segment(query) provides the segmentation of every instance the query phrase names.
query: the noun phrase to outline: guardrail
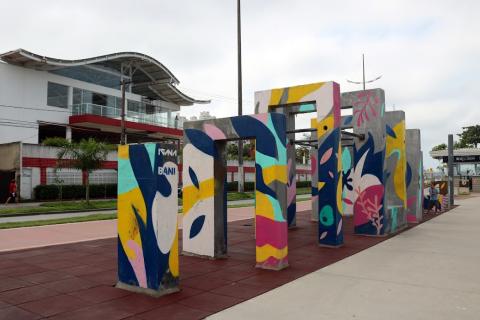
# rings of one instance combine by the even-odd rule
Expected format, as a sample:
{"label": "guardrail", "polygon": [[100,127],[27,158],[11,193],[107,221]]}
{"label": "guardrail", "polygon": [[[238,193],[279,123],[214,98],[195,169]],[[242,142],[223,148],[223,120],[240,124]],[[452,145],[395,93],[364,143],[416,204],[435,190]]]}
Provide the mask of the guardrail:
{"label": "guardrail", "polygon": [[[125,119],[125,120],[139,123],[143,123],[161,126],[165,127],[182,129],[183,125],[182,121],[179,119],[156,113],[157,114],[149,114],[131,111],[127,109]],[[105,117],[119,119],[121,118],[121,109],[117,108],[100,105],[89,103],[83,103],[81,104],[76,104],[71,106],[71,111],[72,115],[83,115],[87,114],[103,116]]]}

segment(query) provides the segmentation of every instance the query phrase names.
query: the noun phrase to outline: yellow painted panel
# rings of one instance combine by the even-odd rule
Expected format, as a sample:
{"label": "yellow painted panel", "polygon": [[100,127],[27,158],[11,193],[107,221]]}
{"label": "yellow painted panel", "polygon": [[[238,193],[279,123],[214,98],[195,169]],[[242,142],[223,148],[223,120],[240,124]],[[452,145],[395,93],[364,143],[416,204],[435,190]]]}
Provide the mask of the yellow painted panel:
{"label": "yellow painted panel", "polygon": [[285,165],[275,165],[262,169],[262,172],[264,181],[267,185],[271,183],[273,181],[278,181],[286,184],[287,182],[287,166]]}
{"label": "yellow painted panel", "polygon": [[118,158],[125,159],[129,159],[129,146],[127,145],[119,145],[118,148]]}
{"label": "yellow painted panel", "polygon": [[273,89],[271,90],[271,94],[270,101],[269,105],[279,105],[282,95],[286,89],[288,89],[288,98],[286,104],[302,102],[302,99],[306,96],[317,90],[323,86],[324,82],[317,83],[295,86],[289,88]]}
{"label": "yellow painted panel", "polygon": [[332,114],[328,116],[320,121],[317,122],[317,127],[316,125],[317,131],[317,138],[319,139],[329,132],[334,128],[334,118]]}
{"label": "yellow painted panel", "polygon": [[274,209],[270,201],[267,196],[261,192],[257,191],[255,193],[255,214],[258,215],[263,216],[272,220],[274,220]]}
{"label": "yellow painted panel", "polygon": [[138,222],[133,209],[132,206],[136,209],[143,222],[146,223],[146,209],[143,197],[139,188],[138,188],[133,189],[126,193],[120,194],[118,197],[117,212],[118,210],[118,234],[126,255],[131,259],[135,259],[135,253],[127,244],[130,239],[137,243],[140,248],[142,244],[140,235]]}

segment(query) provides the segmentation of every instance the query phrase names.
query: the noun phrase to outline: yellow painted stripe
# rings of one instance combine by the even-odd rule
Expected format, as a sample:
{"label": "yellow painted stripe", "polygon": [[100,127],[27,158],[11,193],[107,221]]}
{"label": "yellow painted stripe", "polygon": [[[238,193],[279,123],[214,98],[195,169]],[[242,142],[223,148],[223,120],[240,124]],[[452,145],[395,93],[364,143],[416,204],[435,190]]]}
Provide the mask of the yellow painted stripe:
{"label": "yellow painted stripe", "polygon": [[285,165],[275,165],[263,169],[262,172],[263,177],[264,181],[267,185],[274,181],[278,181],[283,183],[286,184],[287,182],[287,166]]}
{"label": "yellow painted stripe", "polygon": [[268,218],[271,220],[274,220],[274,210],[272,205],[270,201],[267,196],[261,192],[257,191],[255,193],[256,198],[255,199],[255,214],[258,215]]}
{"label": "yellow painted stripe", "polygon": [[169,257],[169,268],[171,273],[174,277],[178,277],[179,275],[179,261],[178,240],[178,227],[176,227],[176,232],[174,241],[170,250]]}
{"label": "yellow painted stripe", "polygon": [[214,178],[201,181],[198,190],[194,185],[190,185],[183,188],[183,214],[186,215],[189,211],[197,202],[210,197],[214,197]]}
{"label": "yellow painted stripe", "polygon": [[264,244],[266,245],[259,247],[258,245],[256,248],[256,262],[259,263],[263,262],[269,258],[269,257],[273,257],[279,260],[280,260],[284,258],[288,255],[288,245],[281,249],[278,249],[274,247],[269,244]]}

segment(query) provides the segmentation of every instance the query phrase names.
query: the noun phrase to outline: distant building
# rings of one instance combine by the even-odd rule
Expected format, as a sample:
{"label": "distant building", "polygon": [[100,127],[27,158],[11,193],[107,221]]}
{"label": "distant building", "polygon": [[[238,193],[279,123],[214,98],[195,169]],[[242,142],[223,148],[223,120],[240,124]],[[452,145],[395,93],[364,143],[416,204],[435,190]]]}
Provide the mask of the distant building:
{"label": "distant building", "polygon": [[[20,49],[0,54],[0,151],[0,201],[5,188],[1,181],[9,181],[11,177],[16,177],[22,198],[31,198],[33,188],[39,184],[50,184],[53,177],[55,153],[53,149],[41,146],[21,147],[30,144],[39,144],[47,137],[62,137],[76,141],[91,137],[111,143],[118,143],[120,139],[120,131],[122,100],[121,81],[126,80],[126,125],[128,142],[160,141],[166,139],[183,139],[182,121],[178,114],[181,106],[188,106],[198,103],[208,103],[187,96],[175,86],[180,82],[169,69],[155,59],[144,54],[132,52],[123,52],[77,60],[56,59],[36,54]],[[97,173],[98,181],[109,181],[116,177],[116,164],[106,162],[104,170]],[[72,178],[66,180],[82,183],[81,173],[71,173],[68,177],[80,176],[79,182]],[[8,149],[13,153],[5,156]]]}
{"label": "distant building", "polygon": [[[463,177],[463,180],[467,179],[469,182],[471,190],[476,192],[480,192],[480,149],[476,148],[462,148],[458,149],[453,149],[454,155],[454,171],[455,181],[456,185]],[[430,156],[435,159],[439,160],[444,164],[448,163],[448,150],[439,150],[437,151],[430,151]]]}

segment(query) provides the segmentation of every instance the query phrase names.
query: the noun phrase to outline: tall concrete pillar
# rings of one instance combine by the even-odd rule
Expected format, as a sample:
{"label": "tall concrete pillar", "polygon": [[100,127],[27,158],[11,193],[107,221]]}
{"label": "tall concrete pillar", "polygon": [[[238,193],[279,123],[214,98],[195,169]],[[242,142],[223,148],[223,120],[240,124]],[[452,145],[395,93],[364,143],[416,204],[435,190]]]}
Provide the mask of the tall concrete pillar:
{"label": "tall concrete pillar", "polygon": [[406,158],[407,164],[406,175],[407,197],[407,221],[410,223],[417,223],[422,220],[423,212],[423,162],[421,148],[421,135],[419,129],[406,129]]}
{"label": "tall concrete pillar", "polygon": [[384,220],[386,233],[393,233],[398,231],[407,226],[407,222],[406,211],[407,207],[406,176],[406,168],[405,127],[405,113],[402,111],[385,112],[386,132],[386,153],[384,170],[386,174],[385,179],[385,218]]}
{"label": "tall concrete pillar", "polygon": [[350,122],[354,133],[365,135],[365,140],[355,138],[353,142],[353,164],[349,172],[345,172],[344,179],[347,179],[347,184],[344,190],[344,201],[347,212],[352,210],[354,218],[354,230],[356,234],[376,236],[381,236],[385,234],[385,182],[384,171],[386,134],[385,115],[385,92],[381,89],[371,89],[371,90],[348,92],[342,94],[342,108],[352,107],[352,118]]}

